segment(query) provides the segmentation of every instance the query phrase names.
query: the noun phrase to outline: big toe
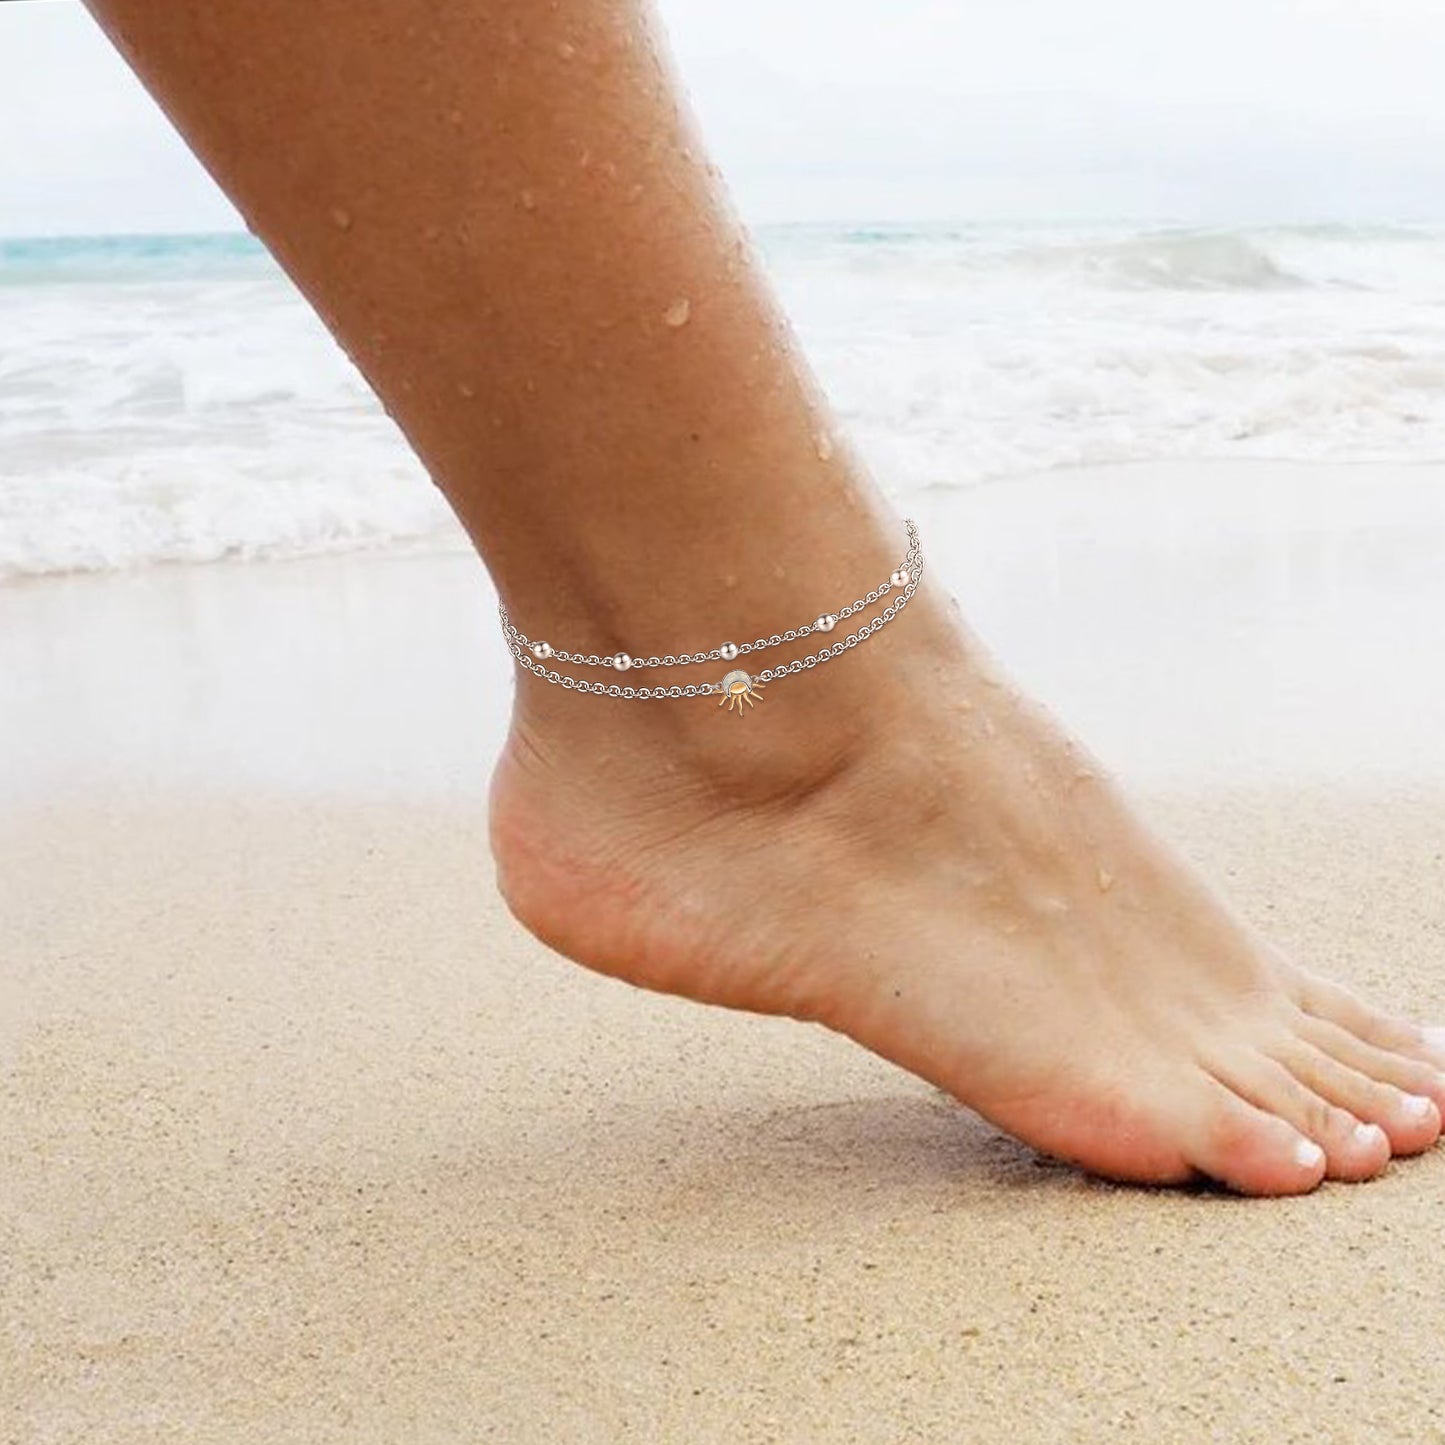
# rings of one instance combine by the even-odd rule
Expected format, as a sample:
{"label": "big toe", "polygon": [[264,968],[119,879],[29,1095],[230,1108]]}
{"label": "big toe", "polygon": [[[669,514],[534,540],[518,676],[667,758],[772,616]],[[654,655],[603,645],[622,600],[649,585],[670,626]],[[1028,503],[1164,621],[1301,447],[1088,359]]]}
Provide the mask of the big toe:
{"label": "big toe", "polygon": [[1325,1179],[1330,1168],[1326,1149],[1280,1115],[1251,1102],[1208,1075],[1198,1093],[1198,1106],[1186,1155],[1197,1171],[1239,1192],[1252,1195],[1279,1196],[1309,1193]]}

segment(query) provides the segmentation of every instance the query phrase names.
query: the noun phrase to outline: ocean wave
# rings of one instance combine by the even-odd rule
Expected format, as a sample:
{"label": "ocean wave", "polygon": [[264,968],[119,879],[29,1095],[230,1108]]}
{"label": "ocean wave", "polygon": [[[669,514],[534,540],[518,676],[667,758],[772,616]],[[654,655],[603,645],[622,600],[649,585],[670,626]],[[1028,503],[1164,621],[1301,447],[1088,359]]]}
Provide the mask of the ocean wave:
{"label": "ocean wave", "polygon": [[[1073,465],[1193,457],[1435,461],[1445,459],[1445,234],[1420,228],[1296,227],[1204,232],[1158,227],[980,227],[796,227],[762,234],[761,245],[816,371],[873,470],[900,494]],[[461,537],[445,505],[355,369],[254,241],[235,238],[8,244],[0,249],[0,577],[392,545],[453,545]]]}
{"label": "ocean wave", "polygon": [[1278,290],[1309,286],[1307,278],[1289,271],[1258,237],[1218,232],[1164,232],[1083,246],[1065,247],[1037,259],[1090,272],[1097,278],[1123,286],[1172,290]]}
{"label": "ocean wave", "polygon": [[38,468],[24,481],[3,481],[4,526],[0,528],[0,580],[61,573],[126,569],[146,564],[288,557],[396,545],[459,545],[465,538],[438,495],[407,474],[358,476],[314,465],[295,474],[261,477],[251,468],[212,454],[198,457],[140,458],[125,468]]}

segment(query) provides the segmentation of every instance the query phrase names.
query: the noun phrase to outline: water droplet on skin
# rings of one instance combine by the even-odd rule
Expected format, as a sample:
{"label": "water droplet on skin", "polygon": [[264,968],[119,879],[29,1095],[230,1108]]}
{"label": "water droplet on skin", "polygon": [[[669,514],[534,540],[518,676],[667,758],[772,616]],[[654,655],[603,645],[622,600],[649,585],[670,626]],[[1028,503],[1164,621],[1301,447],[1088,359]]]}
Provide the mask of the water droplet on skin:
{"label": "water droplet on skin", "polygon": [[537,202],[535,194],[531,189],[524,189],[521,193],[521,203],[524,209],[530,212],[536,210]]}
{"label": "water droplet on skin", "polygon": [[434,242],[440,238],[441,234],[441,228],[435,225],[429,225],[423,230],[424,239],[430,242]]}
{"label": "water droplet on skin", "polygon": [[1098,885],[1101,892],[1108,892],[1112,887],[1115,880],[1114,875],[1104,868],[1100,867],[1098,870]]}
{"label": "water droplet on skin", "polygon": [[826,463],[831,460],[834,453],[833,441],[826,433],[821,432],[816,435],[816,453],[819,460]]}
{"label": "water droplet on skin", "polygon": [[560,58],[565,61],[570,61],[576,56],[576,47],[569,42],[564,41],[558,44],[557,48],[557,52]]}
{"label": "water droplet on skin", "polygon": [[470,383],[464,382],[458,382],[457,389],[459,396],[465,399],[473,399],[476,395],[475,389]]}
{"label": "water droplet on skin", "polygon": [[691,311],[691,304],[689,298],[678,298],[667,310],[664,314],[665,325],[675,329],[685,326],[690,319]]}
{"label": "water droplet on skin", "polygon": [[353,219],[349,211],[341,207],[333,207],[330,212],[330,219],[335,227],[343,231],[348,231],[353,223]]}
{"label": "water droplet on skin", "polygon": [[585,169],[590,167],[592,160],[592,155],[590,149],[584,149],[580,154],[578,163],[580,168]]}
{"label": "water droplet on skin", "polygon": [[463,120],[463,112],[459,109],[452,109],[449,113],[448,119],[451,125],[459,128]]}

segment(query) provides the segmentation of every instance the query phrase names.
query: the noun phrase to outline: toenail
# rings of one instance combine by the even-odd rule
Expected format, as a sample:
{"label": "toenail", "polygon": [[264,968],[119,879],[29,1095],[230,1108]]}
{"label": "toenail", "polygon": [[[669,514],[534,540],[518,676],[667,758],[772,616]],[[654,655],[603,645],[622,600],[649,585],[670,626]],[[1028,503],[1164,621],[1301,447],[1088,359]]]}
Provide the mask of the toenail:
{"label": "toenail", "polygon": [[1402,1102],[1402,1112],[1409,1116],[1416,1118],[1423,1118],[1428,1114],[1433,1106],[1432,1100],[1425,1096],[1411,1095],[1405,1095]]}
{"label": "toenail", "polygon": [[1301,1139],[1295,1148],[1295,1157],[1298,1164],[1305,1169],[1316,1169],[1325,1161],[1325,1152],[1318,1144],[1306,1139]]}
{"label": "toenail", "polygon": [[1355,1126],[1353,1137],[1356,1144],[1362,1148],[1376,1149],[1381,1143],[1388,1143],[1388,1139],[1383,1129],[1375,1124],[1360,1123]]}

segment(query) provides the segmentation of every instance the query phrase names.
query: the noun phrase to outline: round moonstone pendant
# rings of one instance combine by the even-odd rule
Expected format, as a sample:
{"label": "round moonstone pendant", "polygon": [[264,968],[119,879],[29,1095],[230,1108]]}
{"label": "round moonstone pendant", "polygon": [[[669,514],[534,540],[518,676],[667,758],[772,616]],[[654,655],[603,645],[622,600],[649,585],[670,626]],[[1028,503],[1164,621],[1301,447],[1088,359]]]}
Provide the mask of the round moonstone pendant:
{"label": "round moonstone pendant", "polygon": [[734,670],[726,674],[719,685],[722,693],[720,707],[735,708],[741,716],[744,710],[744,703],[752,707],[760,697],[761,682],[756,682],[743,670]]}

